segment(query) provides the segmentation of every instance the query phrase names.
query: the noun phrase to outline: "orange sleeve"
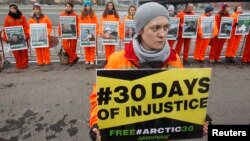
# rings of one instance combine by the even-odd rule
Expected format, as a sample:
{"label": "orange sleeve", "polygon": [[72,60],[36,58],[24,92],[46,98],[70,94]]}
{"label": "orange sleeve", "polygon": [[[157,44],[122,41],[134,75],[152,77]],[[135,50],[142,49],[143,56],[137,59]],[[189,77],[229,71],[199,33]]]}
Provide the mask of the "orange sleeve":
{"label": "orange sleeve", "polygon": [[105,18],[101,17],[99,29],[99,34],[102,35],[103,33],[103,23],[104,19]]}
{"label": "orange sleeve", "polygon": [[58,30],[58,35],[61,36],[61,31],[60,20],[60,16],[62,15],[59,15]]}
{"label": "orange sleeve", "polygon": [[29,29],[27,21],[25,16],[22,15],[22,24],[24,31],[24,33],[26,37],[26,39],[29,39]]}
{"label": "orange sleeve", "polygon": [[120,32],[120,38],[123,39],[124,39],[124,37],[125,29],[124,31],[126,16],[122,22],[121,21],[120,27],[121,25]]}
{"label": "orange sleeve", "polygon": [[82,22],[80,15],[78,18],[78,23],[77,30],[78,32],[79,31],[78,33],[77,31],[77,34],[79,37],[80,35],[80,26]]}
{"label": "orange sleeve", "polygon": [[[8,17],[9,16],[6,16],[4,21],[4,25],[2,26],[7,27],[9,26]],[[7,41],[7,37],[4,29],[3,36],[3,40],[6,41]]]}
{"label": "orange sleeve", "polygon": [[52,23],[48,16],[44,16],[46,17],[47,28],[48,32],[48,36],[51,35],[52,29]]}
{"label": "orange sleeve", "polygon": [[169,62],[169,65],[177,68],[183,68],[183,65],[181,60],[178,54],[176,52],[176,56],[177,60]]}
{"label": "orange sleeve", "polygon": [[79,15],[78,17],[77,13],[75,13],[76,19],[76,27],[77,35],[79,35],[80,29],[79,31],[78,25]]}
{"label": "orange sleeve", "polygon": [[200,16],[198,20],[198,28],[197,35],[200,39],[201,38],[203,37],[203,33],[201,25],[202,16]]}
{"label": "orange sleeve", "polygon": [[96,25],[96,35],[100,34],[99,33],[99,28],[98,25],[99,27],[98,20],[98,19],[96,15],[94,15],[94,22]]}
{"label": "orange sleeve", "polygon": [[96,85],[94,84],[92,93],[91,94],[89,98],[90,98],[90,115],[89,124],[91,128],[94,124],[97,124],[98,120],[97,114],[98,110],[97,103],[97,96]]}
{"label": "orange sleeve", "polygon": [[212,35],[214,36],[212,37],[216,37],[218,34],[218,27],[216,23],[214,21],[214,26]]}

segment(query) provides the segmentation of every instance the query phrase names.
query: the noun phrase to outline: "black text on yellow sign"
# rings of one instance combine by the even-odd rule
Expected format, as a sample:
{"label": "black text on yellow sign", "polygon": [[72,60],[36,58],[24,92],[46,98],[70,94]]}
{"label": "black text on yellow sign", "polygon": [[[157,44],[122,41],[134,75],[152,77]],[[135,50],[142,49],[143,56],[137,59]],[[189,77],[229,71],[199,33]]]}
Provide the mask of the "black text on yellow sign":
{"label": "black text on yellow sign", "polygon": [[202,125],[204,122],[207,105],[209,87],[210,81],[211,69],[175,69],[171,70],[150,70],[141,70],[113,71],[99,70],[100,73],[97,77],[98,103],[98,115],[99,121],[98,125],[102,129],[114,127],[162,118],[164,117],[193,123]]}

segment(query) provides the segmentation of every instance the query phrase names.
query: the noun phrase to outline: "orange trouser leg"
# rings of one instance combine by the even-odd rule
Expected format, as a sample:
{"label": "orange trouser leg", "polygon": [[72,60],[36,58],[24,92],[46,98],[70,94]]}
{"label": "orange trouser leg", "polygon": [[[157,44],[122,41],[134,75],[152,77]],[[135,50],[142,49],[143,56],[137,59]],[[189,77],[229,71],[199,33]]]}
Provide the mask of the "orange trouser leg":
{"label": "orange trouser leg", "polygon": [[227,49],[226,47],[226,52],[225,56],[227,57],[231,57],[232,51],[234,49],[232,49],[234,45],[235,35],[232,35],[230,39],[228,40]]}
{"label": "orange trouser leg", "polygon": [[232,50],[230,56],[231,57],[233,57],[233,59],[236,55],[236,53],[240,45],[242,37],[242,35],[236,35],[235,38],[234,43],[234,47],[233,45]]}
{"label": "orange trouser leg", "polygon": [[46,65],[51,63],[50,52],[50,48],[44,48],[42,49],[43,53],[42,51],[43,55],[43,63]]}
{"label": "orange trouser leg", "polygon": [[90,48],[88,47],[84,47],[85,52],[85,56],[86,62],[90,62]]}
{"label": "orange trouser leg", "polygon": [[250,62],[250,34],[247,35],[247,36],[245,45],[243,53],[242,60],[244,62]]}
{"label": "orange trouser leg", "polygon": [[128,43],[124,43],[124,48],[130,44]]}
{"label": "orange trouser leg", "polygon": [[178,55],[180,55],[181,49],[182,49],[182,45],[184,41],[184,39],[180,37],[181,38],[178,38],[177,44],[175,50]]}
{"label": "orange trouser leg", "polygon": [[168,41],[170,48],[173,48],[173,46],[175,42],[175,40],[168,40]]}
{"label": "orange trouser leg", "polygon": [[205,60],[204,55],[205,57],[205,53],[207,49],[208,45],[210,41],[210,39],[204,39],[203,38],[202,43],[199,56],[200,60]]}
{"label": "orange trouser leg", "polygon": [[43,63],[43,57],[42,48],[37,48],[35,49],[36,51],[37,59],[37,63],[38,65],[42,65]]}
{"label": "orange trouser leg", "polygon": [[220,60],[220,55],[224,45],[227,40],[225,39],[219,39],[219,40],[216,52],[215,53],[215,60],[218,60],[216,61]]}
{"label": "orange trouser leg", "polygon": [[183,60],[188,60],[188,56],[190,43],[191,39],[184,39],[184,47]]}
{"label": "orange trouser leg", "polygon": [[77,40],[75,39],[65,39],[63,40],[62,41],[64,50],[66,51],[69,56],[69,63],[73,63],[73,62],[77,57],[76,52],[76,48]]}
{"label": "orange trouser leg", "polygon": [[106,55],[105,53],[106,57],[106,60],[108,60],[108,58],[115,50],[115,46],[113,45],[105,45],[105,51]]}
{"label": "orange trouser leg", "polygon": [[94,62],[95,56],[95,52],[96,48],[94,47],[90,47],[90,57],[89,55],[90,62]]}
{"label": "orange trouser leg", "polygon": [[15,64],[17,69],[21,69],[22,67],[22,63],[21,50],[17,50],[19,51],[12,51],[13,54],[15,58],[16,64]]}
{"label": "orange trouser leg", "polygon": [[16,68],[20,69],[28,67],[28,50],[26,49],[22,50],[14,51],[12,52],[15,58],[16,62]]}
{"label": "orange trouser leg", "polygon": [[200,57],[201,48],[203,40],[202,38],[197,38],[196,43],[196,45],[194,53],[194,59],[197,60],[201,60]]}
{"label": "orange trouser leg", "polygon": [[26,50],[22,50],[21,57],[22,55],[22,68],[24,68],[28,67],[28,49],[24,49]]}
{"label": "orange trouser leg", "polygon": [[218,39],[217,37],[212,40],[211,50],[209,55],[209,59],[212,60],[218,60],[220,59],[220,55],[224,45],[226,41],[226,39]]}

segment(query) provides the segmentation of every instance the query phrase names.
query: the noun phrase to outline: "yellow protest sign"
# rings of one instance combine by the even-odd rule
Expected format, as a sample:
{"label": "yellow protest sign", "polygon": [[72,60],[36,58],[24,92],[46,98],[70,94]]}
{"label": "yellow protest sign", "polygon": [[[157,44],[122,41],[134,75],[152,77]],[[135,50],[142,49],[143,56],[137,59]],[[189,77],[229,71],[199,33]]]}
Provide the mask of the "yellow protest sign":
{"label": "yellow protest sign", "polygon": [[[97,70],[98,117],[98,127],[108,136],[109,140],[119,139],[119,140],[159,140],[185,138],[193,138],[202,136],[202,129],[205,119],[208,101],[208,95],[211,73],[211,69],[173,69],[169,70],[156,69],[152,70]],[[195,133],[193,137],[191,133]]]}

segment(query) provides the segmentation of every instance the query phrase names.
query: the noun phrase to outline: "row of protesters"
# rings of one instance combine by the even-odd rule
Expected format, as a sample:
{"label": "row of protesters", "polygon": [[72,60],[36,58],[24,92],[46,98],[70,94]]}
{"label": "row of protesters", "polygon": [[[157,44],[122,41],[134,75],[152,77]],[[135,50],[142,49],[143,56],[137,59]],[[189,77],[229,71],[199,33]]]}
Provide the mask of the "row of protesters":
{"label": "row of protesters", "polygon": [[[125,46],[124,50],[113,53],[108,59],[105,69],[141,69],[164,68],[182,68],[183,66],[180,58],[178,54],[170,47],[166,41],[166,39],[169,27],[169,16],[168,12],[165,7],[157,3],[153,2],[149,2],[140,6],[137,11],[135,15],[135,19],[136,33],[133,39],[129,45]],[[97,114],[98,110],[97,95],[96,88],[95,86],[92,93],[90,96],[90,135],[93,141],[102,141],[100,130],[98,128],[98,118]],[[204,120],[204,126],[203,130],[205,134],[207,134],[208,128],[208,123]]]}

